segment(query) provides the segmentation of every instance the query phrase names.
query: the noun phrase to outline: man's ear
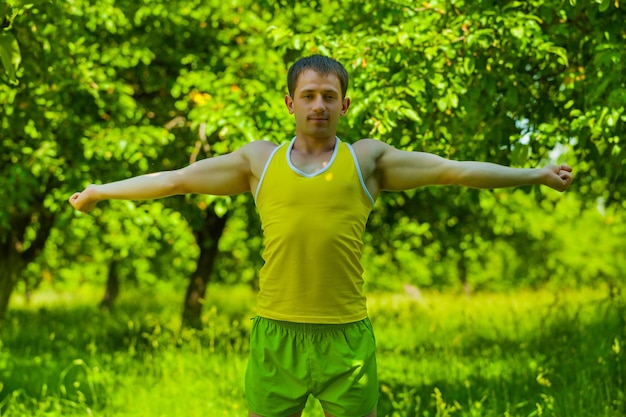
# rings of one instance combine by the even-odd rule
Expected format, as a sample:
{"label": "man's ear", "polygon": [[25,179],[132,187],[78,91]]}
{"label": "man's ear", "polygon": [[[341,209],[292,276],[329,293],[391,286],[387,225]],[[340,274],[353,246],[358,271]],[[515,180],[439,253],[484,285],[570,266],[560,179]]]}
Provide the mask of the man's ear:
{"label": "man's ear", "polygon": [[350,106],[350,99],[347,97],[346,96],[343,100],[341,113],[341,116],[345,116]]}
{"label": "man's ear", "polygon": [[288,109],[290,114],[294,114],[293,101],[293,100],[290,95],[287,94],[285,97],[285,103]]}

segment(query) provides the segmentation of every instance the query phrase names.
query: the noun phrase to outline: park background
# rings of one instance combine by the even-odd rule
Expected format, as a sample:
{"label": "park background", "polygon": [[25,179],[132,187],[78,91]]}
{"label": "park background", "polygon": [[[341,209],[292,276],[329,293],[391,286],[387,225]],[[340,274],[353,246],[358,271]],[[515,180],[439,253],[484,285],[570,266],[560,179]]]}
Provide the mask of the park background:
{"label": "park background", "polygon": [[[432,152],[448,158],[489,161],[518,167],[538,167],[553,161],[574,166],[575,182],[566,194],[535,186],[493,191],[439,186],[381,196],[370,219],[364,251],[369,308],[380,352],[380,416],[509,416],[624,417],[626,413],[626,364],[625,250],[626,12],[619,0],[445,1],[293,1],[9,0],[1,2],[0,80],[0,416],[155,416],[246,415],[243,378],[263,238],[251,197],[178,196],[153,202],[105,201],[87,216],[73,211],[66,199],[90,183],[107,182],[154,171],[180,168],[199,159],[227,153],[252,140],[289,141],[295,126],[284,106],[287,67],[299,57],[319,52],[344,62],[351,76],[351,109],[339,126],[339,137],[349,142],[370,136],[403,149]],[[319,406],[310,401],[304,415],[322,416]]]}

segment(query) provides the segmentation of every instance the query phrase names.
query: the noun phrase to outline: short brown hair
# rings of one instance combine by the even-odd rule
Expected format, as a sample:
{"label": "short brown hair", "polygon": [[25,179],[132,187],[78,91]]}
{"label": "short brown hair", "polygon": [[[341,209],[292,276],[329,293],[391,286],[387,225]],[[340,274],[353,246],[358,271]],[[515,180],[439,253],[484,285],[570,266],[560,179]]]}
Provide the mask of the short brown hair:
{"label": "short brown hair", "polygon": [[289,95],[293,97],[297,81],[301,73],[307,70],[313,70],[320,74],[324,75],[333,74],[337,76],[340,82],[342,93],[342,98],[345,98],[347,92],[349,80],[349,76],[347,71],[343,65],[334,59],[324,56],[316,54],[298,59],[289,69],[287,78]]}

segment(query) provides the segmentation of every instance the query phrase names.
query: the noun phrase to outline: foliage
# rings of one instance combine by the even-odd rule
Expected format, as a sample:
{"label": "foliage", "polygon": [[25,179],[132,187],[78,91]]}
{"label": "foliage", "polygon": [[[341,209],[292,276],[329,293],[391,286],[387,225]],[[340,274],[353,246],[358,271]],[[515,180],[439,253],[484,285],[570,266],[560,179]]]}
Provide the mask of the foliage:
{"label": "foliage", "polygon": [[[423,288],[455,288],[460,279],[459,258],[465,256],[467,285],[474,290],[500,291],[544,286],[547,282],[554,287],[571,288],[581,285],[593,285],[604,281],[623,286],[626,264],[620,253],[623,247],[626,220],[621,209],[617,207],[585,209],[586,202],[579,199],[575,194],[545,196],[540,203],[520,189],[513,192],[477,192],[478,217],[482,232],[474,234],[468,232],[467,215],[450,204],[446,207],[434,207],[429,210],[443,211],[442,219],[427,220],[432,213],[424,210],[406,215],[400,214],[392,208],[379,208],[370,221],[371,228],[380,229],[377,235],[367,234],[364,261],[369,288],[397,290],[407,283]],[[460,242],[455,246],[447,246],[451,240],[449,233],[455,229],[462,229]],[[458,198],[456,193],[449,193],[450,197]]]}
{"label": "foliage", "polygon": [[[272,112],[273,105],[244,118],[240,105],[248,99],[251,108],[261,90],[263,72],[233,56],[216,58],[214,47],[226,54],[234,47],[245,51],[236,39],[250,39],[250,49],[256,39],[233,21],[232,8],[242,12],[242,7],[214,2],[199,8],[171,3],[164,7],[153,7],[152,3],[121,2],[93,4],[81,1],[70,3],[44,3],[27,7],[13,22],[13,31],[23,44],[20,85],[0,91],[8,106],[3,118],[3,128],[7,133],[2,144],[7,164],[3,164],[5,189],[12,191],[3,199],[0,220],[0,237],[14,257],[21,259],[16,271],[22,270],[43,248],[51,230],[38,227],[42,216],[68,226],[69,219],[61,217],[60,208],[69,209],[64,202],[72,191],[100,178],[109,181],[155,170],[181,167],[198,158],[227,152],[249,140],[263,137],[256,129],[256,123],[265,123],[262,111]],[[89,241],[106,232],[104,252],[130,254],[146,259],[150,254],[131,244],[121,227],[129,211],[112,212],[99,229],[82,235]],[[202,227],[202,217],[215,199],[200,197],[185,203],[182,199],[168,201],[181,212],[194,230]],[[18,277],[14,273],[2,277],[3,295],[10,294]],[[164,262],[157,271],[160,276],[180,276]],[[27,260],[23,254],[39,236],[37,251]],[[57,229],[63,241],[72,237],[62,235],[74,225]],[[223,214],[229,206],[218,200],[216,209]],[[249,33],[263,29],[247,21]],[[85,242],[85,247],[102,247],[101,243]],[[188,31],[191,21],[195,22],[193,37]],[[182,250],[187,260],[193,251]],[[0,305],[0,316],[6,307],[4,300]],[[248,88],[246,73],[253,75]],[[169,227],[179,227],[173,218]],[[153,33],[169,34],[164,39]],[[19,219],[22,228],[13,228]]]}
{"label": "foliage", "polygon": [[[0,257],[10,268],[0,271],[0,318],[18,281],[27,289],[35,288],[48,274],[58,280],[74,275],[81,259],[79,275],[102,278],[113,261],[121,260],[122,275],[150,287],[156,279],[189,279],[207,247],[218,244],[223,252],[213,276],[226,282],[254,282],[259,263],[260,233],[251,198],[177,197],[155,204],[104,204],[92,222],[74,214],[65,202],[71,193],[92,182],[106,182],[153,171],[175,169],[201,158],[230,152],[248,141],[262,139],[283,142],[293,134],[293,122],[283,107],[286,67],[300,56],[316,53],[330,54],[345,63],[352,76],[350,113],[340,126],[340,136],[349,142],[368,135],[408,150],[424,150],[455,159],[483,160],[532,168],[556,159],[576,166],[575,199],[560,199],[536,189],[526,194],[435,188],[382,196],[371,219],[366,258],[373,276],[394,269],[418,285],[457,285],[458,280],[476,287],[506,288],[519,283],[537,285],[546,281],[622,279],[624,264],[610,255],[623,249],[623,144],[626,94],[624,56],[624,12],[619,3],[605,0],[593,5],[551,0],[500,3],[491,1],[435,0],[429,2],[326,0],[312,2],[262,1],[71,1],[1,1],[4,13],[0,41],[0,102],[0,187],[5,191],[0,206]],[[610,239],[599,240],[571,214],[553,211],[565,203],[606,232]],[[229,218],[223,242],[221,233],[203,234],[209,216]],[[568,241],[562,227],[586,241],[566,253],[557,242]],[[570,253],[596,254],[601,246],[603,255],[583,263]],[[594,213],[598,204],[613,213],[600,218]],[[197,271],[207,279],[211,271]]]}
{"label": "foliage", "polygon": [[[626,409],[624,386],[624,344],[626,340],[626,309],[624,294],[599,287],[555,292],[547,290],[480,295],[471,297],[456,293],[423,292],[420,296],[404,293],[370,293],[370,312],[377,336],[381,397],[378,410],[380,416],[508,416],[515,417],[575,415],[582,417],[621,417]],[[141,292],[125,292],[116,311],[107,314],[95,308],[95,293],[88,286],[66,287],[66,293],[53,293],[49,287],[34,297],[30,308],[21,304],[9,312],[0,347],[1,378],[0,413],[7,417],[22,415],[44,416],[77,415],[110,416],[244,414],[243,380],[255,293],[246,287],[214,287],[207,298],[204,329],[178,331],[177,294],[166,283],[148,301]],[[319,405],[310,400],[305,416],[322,416]]]}

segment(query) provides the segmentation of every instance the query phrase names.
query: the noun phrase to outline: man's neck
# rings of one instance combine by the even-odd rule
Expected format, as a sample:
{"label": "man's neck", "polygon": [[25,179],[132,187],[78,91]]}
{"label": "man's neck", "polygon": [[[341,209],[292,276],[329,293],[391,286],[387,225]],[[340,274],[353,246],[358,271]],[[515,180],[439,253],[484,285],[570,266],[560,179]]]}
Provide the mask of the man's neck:
{"label": "man's neck", "polygon": [[324,138],[320,138],[301,135],[297,135],[292,149],[302,154],[315,155],[331,152],[334,150],[337,140],[335,136]]}

